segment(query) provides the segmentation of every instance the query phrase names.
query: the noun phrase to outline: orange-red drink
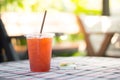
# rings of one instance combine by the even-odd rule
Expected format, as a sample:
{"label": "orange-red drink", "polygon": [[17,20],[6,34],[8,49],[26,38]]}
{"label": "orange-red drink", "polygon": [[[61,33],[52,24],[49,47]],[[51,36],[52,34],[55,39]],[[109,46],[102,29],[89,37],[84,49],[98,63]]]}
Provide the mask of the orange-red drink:
{"label": "orange-red drink", "polygon": [[31,71],[36,72],[46,72],[50,70],[51,55],[52,51],[52,37],[54,36],[47,34],[41,34],[39,35],[28,35],[27,38],[28,52],[29,57],[30,67]]}

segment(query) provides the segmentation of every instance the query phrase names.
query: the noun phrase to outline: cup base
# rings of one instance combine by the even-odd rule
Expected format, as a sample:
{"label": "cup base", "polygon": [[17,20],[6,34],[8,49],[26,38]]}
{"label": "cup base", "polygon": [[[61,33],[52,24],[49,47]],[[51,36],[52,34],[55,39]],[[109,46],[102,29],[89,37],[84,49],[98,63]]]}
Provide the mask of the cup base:
{"label": "cup base", "polygon": [[49,72],[49,70],[32,70],[32,69],[29,71],[34,72]]}

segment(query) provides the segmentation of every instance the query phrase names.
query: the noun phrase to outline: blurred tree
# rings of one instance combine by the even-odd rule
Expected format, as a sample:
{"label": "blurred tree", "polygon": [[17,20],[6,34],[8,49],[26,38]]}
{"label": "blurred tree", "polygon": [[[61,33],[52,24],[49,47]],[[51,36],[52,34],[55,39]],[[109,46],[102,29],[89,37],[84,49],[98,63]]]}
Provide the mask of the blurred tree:
{"label": "blurred tree", "polygon": [[[101,14],[101,10],[99,9],[94,9],[90,8],[93,4],[94,1],[84,0],[0,0],[0,8],[1,12],[8,11],[12,11],[17,12],[21,11],[30,12],[39,12],[44,9],[56,10],[66,12],[72,12],[76,14],[85,14],[92,15],[90,14],[95,15],[99,15]],[[92,1],[92,3],[91,5],[91,1]]]}
{"label": "blurred tree", "polygon": [[[0,0],[0,12],[9,11],[15,11],[19,8],[24,9],[23,0]],[[14,6],[13,7],[13,5],[14,5]]]}
{"label": "blurred tree", "polygon": [[[81,14],[94,15],[101,15],[101,10],[99,9],[95,9],[92,7],[93,8],[89,8],[96,3],[94,2],[95,0],[93,1],[91,0],[92,4],[88,4],[91,2],[88,0],[71,0],[71,1],[74,5],[75,6],[74,13],[77,14]],[[100,3],[99,3],[99,4],[103,5]],[[96,2],[97,2],[98,1],[96,1]],[[94,3],[94,4],[93,5],[93,3]],[[98,6],[99,6],[99,5],[98,4]],[[97,6],[96,5],[96,7],[97,7]]]}

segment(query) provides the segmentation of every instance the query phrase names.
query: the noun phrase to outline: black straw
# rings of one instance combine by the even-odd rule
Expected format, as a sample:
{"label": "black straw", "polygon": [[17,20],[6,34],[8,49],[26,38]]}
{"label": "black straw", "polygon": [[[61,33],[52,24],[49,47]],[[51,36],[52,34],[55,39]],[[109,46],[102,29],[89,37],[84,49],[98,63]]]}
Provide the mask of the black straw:
{"label": "black straw", "polygon": [[45,20],[47,12],[47,10],[45,10],[45,11],[42,23],[40,31],[40,33],[42,33]]}

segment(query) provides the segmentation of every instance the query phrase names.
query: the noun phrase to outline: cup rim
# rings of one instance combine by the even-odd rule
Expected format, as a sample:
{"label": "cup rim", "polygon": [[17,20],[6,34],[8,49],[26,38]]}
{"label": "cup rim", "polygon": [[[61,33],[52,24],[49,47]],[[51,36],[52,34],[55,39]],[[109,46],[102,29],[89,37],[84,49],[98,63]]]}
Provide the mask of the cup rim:
{"label": "cup rim", "polygon": [[33,33],[29,34],[28,34],[23,35],[27,38],[37,38],[50,37],[54,37],[55,34],[54,33],[50,33],[46,32],[48,33],[35,33],[31,34]]}

